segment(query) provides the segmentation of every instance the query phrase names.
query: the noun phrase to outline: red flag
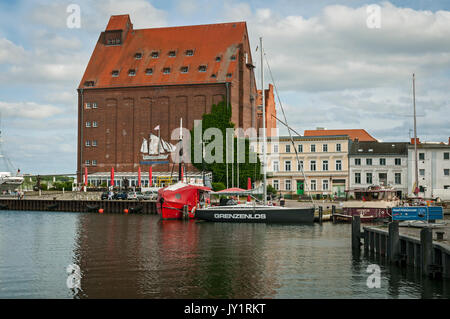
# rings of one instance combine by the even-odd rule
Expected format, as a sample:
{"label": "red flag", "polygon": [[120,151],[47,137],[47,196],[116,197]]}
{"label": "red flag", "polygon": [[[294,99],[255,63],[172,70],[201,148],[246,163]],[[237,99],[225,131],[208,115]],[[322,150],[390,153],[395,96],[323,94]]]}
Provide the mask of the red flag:
{"label": "red flag", "polygon": [[85,183],[84,183],[86,187],[88,184],[88,170],[86,166],[85,168],[85,174],[84,172],[85,178]]}
{"label": "red flag", "polygon": [[114,180],[114,167],[112,167],[111,170],[111,177],[110,175],[111,181],[111,186],[114,186],[115,185]]}
{"label": "red flag", "polygon": [[152,166],[150,166],[149,169],[149,187],[152,187]]}
{"label": "red flag", "polygon": [[141,184],[141,169],[139,166],[138,171],[138,185],[140,188]]}
{"label": "red flag", "polygon": [[[250,190],[251,190],[251,186],[252,188],[251,183],[251,179],[249,176],[248,180],[248,184],[247,189]],[[250,194],[247,199],[248,202],[252,201],[251,200]]]}

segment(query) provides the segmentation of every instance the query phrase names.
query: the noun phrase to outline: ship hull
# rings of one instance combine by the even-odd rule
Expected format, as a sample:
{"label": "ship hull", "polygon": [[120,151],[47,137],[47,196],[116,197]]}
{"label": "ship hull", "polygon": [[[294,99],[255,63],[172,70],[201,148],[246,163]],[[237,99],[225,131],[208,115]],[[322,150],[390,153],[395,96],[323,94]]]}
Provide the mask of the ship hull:
{"label": "ship hull", "polygon": [[380,219],[387,219],[391,217],[392,212],[390,207],[376,208],[370,208],[366,207],[362,208],[356,207],[343,207],[343,214],[336,214],[336,218],[340,220],[347,221],[351,221],[353,216],[360,216],[362,222],[371,222]]}
{"label": "ship hull", "polygon": [[216,207],[204,209],[197,209],[195,213],[195,219],[202,220],[213,222],[240,222],[263,223],[314,223],[314,208],[269,208],[224,206],[222,207]]}

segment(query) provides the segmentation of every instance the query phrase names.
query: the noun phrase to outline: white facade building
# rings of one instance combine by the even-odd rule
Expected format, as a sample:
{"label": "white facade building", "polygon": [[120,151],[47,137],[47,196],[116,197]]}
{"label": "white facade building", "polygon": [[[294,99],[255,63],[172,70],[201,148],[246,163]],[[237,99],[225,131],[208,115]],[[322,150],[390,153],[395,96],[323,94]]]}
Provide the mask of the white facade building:
{"label": "white facade building", "polygon": [[[442,200],[450,201],[450,143],[420,143],[420,140],[417,145],[418,163],[418,179],[419,197],[430,198],[435,198],[439,197]],[[415,186],[415,165],[414,154],[415,156],[414,144],[410,144],[408,148],[408,194],[412,197]]]}
{"label": "white facade building", "polygon": [[366,188],[370,186],[390,186],[396,189],[398,196],[406,196],[408,189],[408,147],[409,143],[385,142],[360,142],[356,140],[351,143],[349,154],[349,179],[350,189]]}

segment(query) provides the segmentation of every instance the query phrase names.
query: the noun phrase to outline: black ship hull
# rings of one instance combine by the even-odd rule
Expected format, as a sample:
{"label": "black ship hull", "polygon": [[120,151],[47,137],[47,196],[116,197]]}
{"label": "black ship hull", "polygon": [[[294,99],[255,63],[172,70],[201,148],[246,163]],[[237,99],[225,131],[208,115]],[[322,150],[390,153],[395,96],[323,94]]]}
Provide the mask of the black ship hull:
{"label": "black ship hull", "polygon": [[223,206],[219,207],[214,207],[195,210],[195,218],[201,220],[216,222],[240,222],[263,223],[314,223],[314,208],[301,208],[263,207],[250,207]]}

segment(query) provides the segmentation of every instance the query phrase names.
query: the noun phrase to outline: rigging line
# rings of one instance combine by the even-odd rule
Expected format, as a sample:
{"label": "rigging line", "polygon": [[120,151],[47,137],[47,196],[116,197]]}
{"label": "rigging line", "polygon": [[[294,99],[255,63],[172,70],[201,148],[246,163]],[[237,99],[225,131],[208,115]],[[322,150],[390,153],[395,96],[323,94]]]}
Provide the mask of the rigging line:
{"label": "rigging line", "polygon": [[[298,152],[294,142],[293,139],[290,128],[287,125],[287,119],[281,101],[278,91],[277,86],[273,77],[273,75],[265,52],[264,50],[264,55],[270,76],[272,80],[280,107],[281,108],[285,123],[282,124],[285,124],[288,128],[289,136],[295,152],[298,164],[300,162],[298,155]],[[303,165],[299,165],[304,179],[304,184],[308,193],[309,193],[311,201],[312,202],[314,207],[315,207],[315,203],[313,197],[309,188],[306,176],[303,169]]]}

